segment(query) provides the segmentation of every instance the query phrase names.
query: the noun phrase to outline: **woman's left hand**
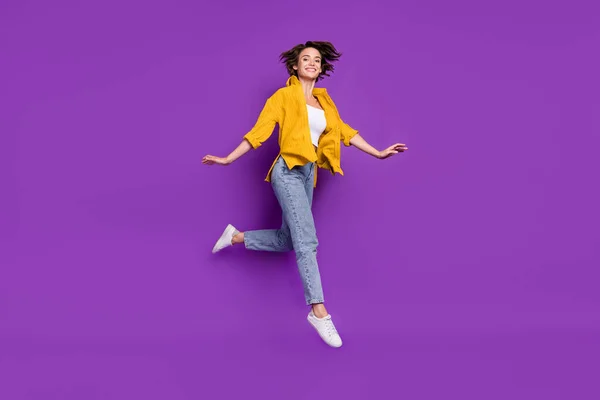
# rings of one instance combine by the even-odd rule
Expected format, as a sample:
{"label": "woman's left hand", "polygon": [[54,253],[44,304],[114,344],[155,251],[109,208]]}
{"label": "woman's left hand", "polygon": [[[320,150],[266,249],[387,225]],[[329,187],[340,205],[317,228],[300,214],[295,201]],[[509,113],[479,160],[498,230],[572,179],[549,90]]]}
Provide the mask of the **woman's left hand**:
{"label": "woman's left hand", "polygon": [[400,152],[404,152],[408,149],[405,144],[399,143],[397,143],[379,152],[378,156],[377,158],[381,159],[385,159]]}

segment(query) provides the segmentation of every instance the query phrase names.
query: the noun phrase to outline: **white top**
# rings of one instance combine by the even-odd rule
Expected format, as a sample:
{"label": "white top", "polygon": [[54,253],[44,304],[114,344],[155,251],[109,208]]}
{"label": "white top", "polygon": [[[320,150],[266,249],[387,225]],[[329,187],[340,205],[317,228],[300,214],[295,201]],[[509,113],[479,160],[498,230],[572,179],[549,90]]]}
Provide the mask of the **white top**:
{"label": "white top", "polygon": [[326,127],[326,122],[325,115],[324,111],[318,108],[311,106],[307,104],[308,119],[312,142],[314,146],[318,146],[318,141],[320,136],[324,131]]}

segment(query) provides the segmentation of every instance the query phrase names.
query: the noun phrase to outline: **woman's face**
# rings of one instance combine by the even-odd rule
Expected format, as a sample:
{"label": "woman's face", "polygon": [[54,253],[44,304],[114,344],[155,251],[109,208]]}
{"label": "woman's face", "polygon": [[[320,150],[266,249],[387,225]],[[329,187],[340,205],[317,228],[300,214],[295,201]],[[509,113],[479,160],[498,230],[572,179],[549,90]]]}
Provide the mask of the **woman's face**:
{"label": "woman's face", "polygon": [[298,58],[298,65],[294,66],[294,69],[298,72],[298,77],[311,80],[316,80],[320,73],[322,72],[321,65],[322,60],[319,51],[313,48],[305,48],[300,54]]}

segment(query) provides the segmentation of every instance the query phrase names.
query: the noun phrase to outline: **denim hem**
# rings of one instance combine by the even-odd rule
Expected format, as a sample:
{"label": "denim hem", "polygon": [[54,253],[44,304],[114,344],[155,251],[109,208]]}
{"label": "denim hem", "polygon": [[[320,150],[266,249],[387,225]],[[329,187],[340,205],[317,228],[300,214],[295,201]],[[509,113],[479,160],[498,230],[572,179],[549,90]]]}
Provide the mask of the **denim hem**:
{"label": "denim hem", "polygon": [[309,299],[311,300],[307,300],[307,305],[310,305],[323,303],[325,302],[321,299],[322,300],[316,299]]}

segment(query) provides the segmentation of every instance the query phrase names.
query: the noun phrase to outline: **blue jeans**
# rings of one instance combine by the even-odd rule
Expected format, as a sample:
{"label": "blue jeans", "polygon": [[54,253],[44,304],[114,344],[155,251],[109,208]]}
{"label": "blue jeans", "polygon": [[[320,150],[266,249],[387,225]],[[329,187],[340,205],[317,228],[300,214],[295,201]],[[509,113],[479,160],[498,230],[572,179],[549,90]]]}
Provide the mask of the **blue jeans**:
{"label": "blue jeans", "polygon": [[280,229],[245,231],[244,236],[244,243],[246,248],[250,250],[282,252],[294,250],[298,267],[304,288],[305,301],[308,305],[324,302],[322,286],[316,256],[318,241],[313,216],[311,212],[314,184],[315,163],[310,163],[289,169],[280,156],[271,173],[271,184],[282,210],[282,225]]}

